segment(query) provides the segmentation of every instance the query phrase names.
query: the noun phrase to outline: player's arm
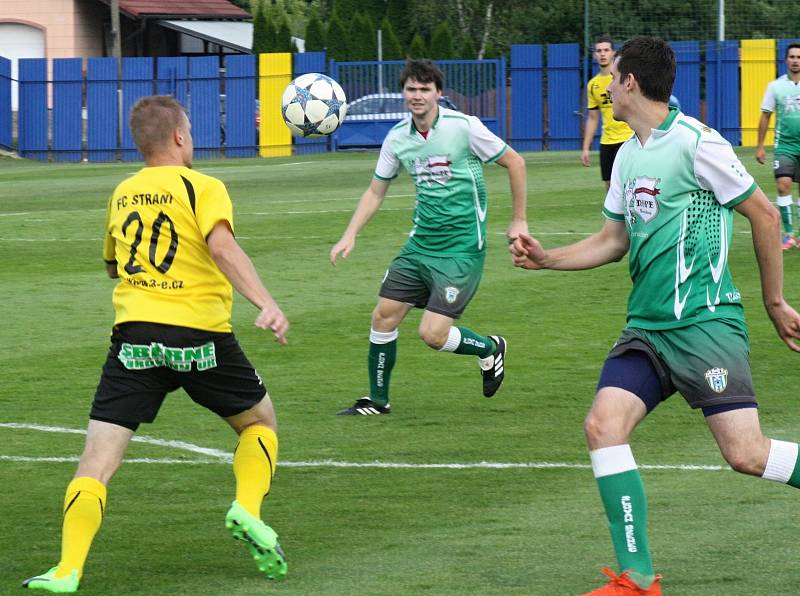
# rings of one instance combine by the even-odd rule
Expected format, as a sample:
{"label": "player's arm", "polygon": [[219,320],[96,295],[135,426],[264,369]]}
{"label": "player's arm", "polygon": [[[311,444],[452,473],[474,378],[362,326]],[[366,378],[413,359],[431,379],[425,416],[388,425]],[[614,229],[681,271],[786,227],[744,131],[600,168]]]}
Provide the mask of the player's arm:
{"label": "player's arm", "polygon": [[795,340],[800,339],[800,316],[785,300],[783,294],[783,259],[781,246],[779,241],[781,220],[778,212],[760,188],[756,189],[748,198],[734,207],[741,214],[749,220],[751,226],[754,249],[759,267],[763,301],[768,314],[781,338],[792,350],[800,352],[800,348]]}
{"label": "player's arm", "polygon": [[501,157],[497,159],[496,163],[507,169],[512,199],[512,220],[507,231],[507,237],[509,241],[516,239],[520,233],[528,233],[527,216],[527,201],[526,164],[524,158],[509,146]]}
{"label": "player's arm", "polygon": [[771,115],[771,112],[766,111],[762,111],[758,126],[757,141],[757,145],[755,155],[757,161],[762,164],[765,162],[766,155],[765,153],[764,144],[768,128]]}
{"label": "player's arm", "polygon": [[369,186],[362,195],[351,219],[341,238],[332,248],[330,252],[330,261],[335,267],[337,257],[341,254],[345,259],[354,247],[356,237],[360,231],[377,211],[380,207],[385,197],[389,184],[388,180],[373,178]]}
{"label": "player's arm", "polygon": [[587,167],[590,166],[590,160],[589,153],[591,145],[598,127],[600,115],[598,108],[588,109],[588,113],[584,129],[583,143],[582,145],[581,160],[582,164]]}
{"label": "player's arm", "polygon": [[286,344],[286,335],[289,325],[288,321],[262,282],[251,260],[237,242],[227,221],[218,221],[206,239],[212,259],[229,280],[235,289],[257,307],[260,311],[255,323],[257,327],[271,330],[280,344]]}
{"label": "player's arm", "polygon": [[112,279],[115,279],[119,277],[117,269],[117,265],[116,261],[112,262],[105,261],[105,267],[108,277]]}
{"label": "player's arm", "polygon": [[526,234],[521,234],[510,247],[515,266],[526,269],[580,270],[593,268],[622,259],[629,249],[629,239],[624,221],[607,219],[600,231],[576,243],[548,250],[544,249],[538,240]]}

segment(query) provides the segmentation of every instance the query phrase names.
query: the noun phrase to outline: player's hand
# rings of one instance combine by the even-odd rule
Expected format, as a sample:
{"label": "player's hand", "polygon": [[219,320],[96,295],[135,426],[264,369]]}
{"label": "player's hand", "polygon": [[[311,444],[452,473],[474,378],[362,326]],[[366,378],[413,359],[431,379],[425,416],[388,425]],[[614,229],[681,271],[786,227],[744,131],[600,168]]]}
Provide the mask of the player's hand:
{"label": "player's hand", "polygon": [[764,164],[765,162],[766,156],[764,148],[757,148],[755,154],[755,159],[759,162],[757,163]]}
{"label": "player's hand", "polygon": [[516,219],[511,222],[506,232],[506,235],[508,243],[511,244],[518,238],[520,234],[528,234],[528,228],[527,221],[523,220],[516,220]]}
{"label": "player's hand", "polygon": [[330,252],[330,261],[333,266],[336,266],[337,257],[341,254],[343,258],[347,258],[354,246],[356,240],[343,237],[332,248]]}
{"label": "player's hand", "polygon": [[545,268],[546,254],[541,244],[527,233],[520,233],[516,240],[509,246],[510,253],[511,251],[513,264],[517,267],[533,270],[536,270]]}
{"label": "player's hand", "polygon": [[588,150],[582,150],[580,159],[583,166],[588,167],[590,166],[590,155]]}
{"label": "player's hand", "polygon": [[767,312],[781,338],[787,345],[790,349],[796,352],[800,352],[800,347],[796,340],[800,340],[800,314],[786,302],[783,299],[780,304],[767,307]]}
{"label": "player's hand", "polygon": [[255,321],[255,326],[265,330],[269,329],[272,331],[278,343],[282,345],[286,345],[287,341],[285,337],[289,327],[289,322],[276,303],[272,303],[264,307],[259,314]]}

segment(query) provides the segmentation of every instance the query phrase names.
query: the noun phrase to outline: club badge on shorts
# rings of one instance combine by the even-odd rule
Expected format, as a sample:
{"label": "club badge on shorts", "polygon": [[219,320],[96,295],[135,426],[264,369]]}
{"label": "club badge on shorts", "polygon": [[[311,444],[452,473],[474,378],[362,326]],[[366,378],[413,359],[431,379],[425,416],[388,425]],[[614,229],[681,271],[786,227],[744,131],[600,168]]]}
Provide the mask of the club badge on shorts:
{"label": "club badge on shorts", "polygon": [[705,372],[705,377],[708,384],[712,390],[718,393],[722,393],[725,389],[727,385],[728,369],[715,367]]}
{"label": "club badge on shorts", "polygon": [[451,286],[445,288],[445,297],[446,301],[450,304],[454,303],[458,296],[459,292],[457,288]]}

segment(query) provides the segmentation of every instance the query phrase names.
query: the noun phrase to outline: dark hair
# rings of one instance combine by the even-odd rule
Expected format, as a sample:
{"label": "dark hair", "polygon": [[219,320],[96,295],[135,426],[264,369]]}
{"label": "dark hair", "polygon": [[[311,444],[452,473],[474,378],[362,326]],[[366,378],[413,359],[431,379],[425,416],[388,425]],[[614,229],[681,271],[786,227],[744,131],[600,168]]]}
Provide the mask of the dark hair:
{"label": "dark hair", "polygon": [[400,82],[401,88],[404,87],[407,80],[412,79],[421,83],[434,83],[437,90],[442,91],[444,76],[441,70],[429,59],[408,59],[400,74]]}
{"label": "dark hair", "polygon": [[676,74],[676,61],[674,52],[667,42],[658,37],[644,36],[639,36],[626,41],[617,53],[617,69],[622,80],[629,74],[633,74],[644,97],[653,101],[667,103],[671,94]]}
{"label": "dark hair", "polygon": [[788,45],[785,52],[784,60],[788,59],[789,51],[792,49],[796,49],[800,48],[800,42],[793,42]]}
{"label": "dark hair", "polygon": [[144,156],[148,156],[161,149],[168,147],[174,131],[183,125],[185,111],[182,105],[172,96],[162,95],[142,97],[135,103],[130,112],[129,125],[135,143]]}
{"label": "dark hair", "polygon": [[604,35],[597,37],[594,42],[593,49],[594,50],[596,50],[596,46],[601,43],[607,43],[611,45],[611,46],[613,50],[614,45],[613,40],[610,36]]}

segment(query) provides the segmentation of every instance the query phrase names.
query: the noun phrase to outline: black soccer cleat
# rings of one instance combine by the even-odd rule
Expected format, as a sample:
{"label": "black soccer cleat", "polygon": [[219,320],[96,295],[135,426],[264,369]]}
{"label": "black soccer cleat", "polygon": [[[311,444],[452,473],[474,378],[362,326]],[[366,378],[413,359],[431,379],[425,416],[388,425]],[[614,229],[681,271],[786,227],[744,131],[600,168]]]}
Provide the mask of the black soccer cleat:
{"label": "black soccer cleat", "polygon": [[379,405],[366,396],[357,400],[353,406],[337,412],[336,416],[357,416],[361,415],[365,416],[391,414],[391,408],[388,403],[384,406]]}
{"label": "black soccer cleat", "polygon": [[494,341],[497,346],[496,350],[492,356],[478,360],[482,370],[483,384],[483,395],[488,398],[493,396],[499,389],[504,379],[504,358],[507,347],[506,340],[500,336],[491,335],[490,338]]}

